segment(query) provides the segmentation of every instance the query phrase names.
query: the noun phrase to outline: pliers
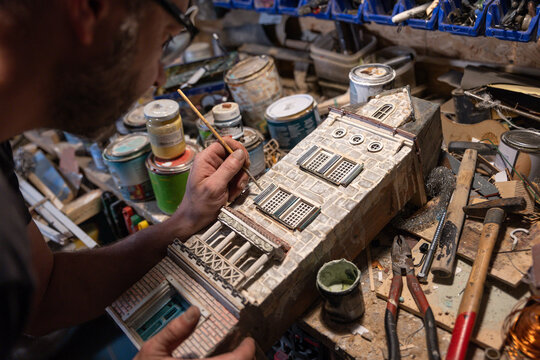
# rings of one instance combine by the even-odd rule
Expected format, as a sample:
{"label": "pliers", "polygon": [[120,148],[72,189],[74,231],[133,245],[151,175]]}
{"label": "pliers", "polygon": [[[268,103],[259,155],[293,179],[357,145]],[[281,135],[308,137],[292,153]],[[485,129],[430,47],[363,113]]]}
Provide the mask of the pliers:
{"label": "pliers", "polygon": [[440,359],[440,354],[434,316],[432,311],[418,280],[415,276],[411,250],[405,239],[401,236],[395,236],[391,252],[393,277],[389,294],[385,315],[385,329],[386,333],[389,357],[390,360],[396,360],[401,358],[400,351],[400,347],[397,335],[397,314],[399,298],[401,294],[403,285],[402,276],[406,275],[408,288],[412,295],[423,317],[426,334],[426,338],[428,350],[428,356],[430,360],[436,360]]}

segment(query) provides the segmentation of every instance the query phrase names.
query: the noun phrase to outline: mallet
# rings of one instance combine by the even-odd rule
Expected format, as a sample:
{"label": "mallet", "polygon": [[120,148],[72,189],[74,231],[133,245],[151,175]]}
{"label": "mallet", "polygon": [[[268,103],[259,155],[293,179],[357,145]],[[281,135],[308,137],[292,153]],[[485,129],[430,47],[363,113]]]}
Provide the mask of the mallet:
{"label": "mallet", "polygon": [[[209,122],[205,118],[187,97],[182,90],[178,89],[177,91],[184,100],[204,123],[210,130],[216,138],[219,141],[229,154],[233,154],[233,151]],[[256,180],[249,171],[247,167],[244,164],[243,169],[249,177],[261,191],[263,190]]]}

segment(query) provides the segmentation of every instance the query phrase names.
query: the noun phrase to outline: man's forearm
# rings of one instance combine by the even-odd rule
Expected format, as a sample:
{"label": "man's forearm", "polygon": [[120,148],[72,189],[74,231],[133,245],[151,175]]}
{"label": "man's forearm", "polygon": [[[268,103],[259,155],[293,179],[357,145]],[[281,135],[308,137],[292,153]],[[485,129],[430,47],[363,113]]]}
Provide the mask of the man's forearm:
{"label": "man's forearm", "polygon": [[35,309],[28,331],[30,334],[39,335],[47,333],[53,330],[77,324],[93,318],[101,314],[106,307],[132,284],[140,278],[166,254],[166,247],[176,237],[187,239],[195,229],[186,221],[185,227],[180,223],[174,225],[167,223],[152,226],[142,231],[136,233],[110,246],[86,251],[66,252],[61,252],[54,254],[54,263],[45,293]]}

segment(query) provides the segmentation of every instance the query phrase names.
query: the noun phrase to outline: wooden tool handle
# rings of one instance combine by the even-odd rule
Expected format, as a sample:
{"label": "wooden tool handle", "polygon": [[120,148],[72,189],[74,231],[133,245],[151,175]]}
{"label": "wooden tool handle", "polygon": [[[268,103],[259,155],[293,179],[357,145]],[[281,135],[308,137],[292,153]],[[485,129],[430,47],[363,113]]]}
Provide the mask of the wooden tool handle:
{"label": "wooden tool handle", "polygon": [[452,275],[459,238],[463,225],[465,217],[463,207],[467,205],[470,190],[475,171],[477,158],[477,150],[469,149],[465,151],[457,177],[456,188],[448,207],[446,220],[444,225],[439,243],[439,248],[434,260],[431,271],[436,276],[444,278],[448,278]]}
{"label": "wooden tool handle", "polygon": [[460,360],[465,358],[466,353],[470,337],[472,333],[484,290],[484,286],[490,262],[491,257],[499,232],[500,227],[505,217],[505,212],[500,208],[491,208],[487,212],[482,232],[480,238],[477,252],[465,291],[462,298],[447,355],[446,360]]}

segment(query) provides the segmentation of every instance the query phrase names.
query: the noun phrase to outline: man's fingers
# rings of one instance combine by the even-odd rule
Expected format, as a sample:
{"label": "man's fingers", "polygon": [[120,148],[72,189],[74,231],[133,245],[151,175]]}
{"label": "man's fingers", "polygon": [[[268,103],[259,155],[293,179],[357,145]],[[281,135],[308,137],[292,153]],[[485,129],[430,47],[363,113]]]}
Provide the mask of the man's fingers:
{"label": "man's fingers", "polygon": [[210,358],[209,360],[253,360],[255,356],[255,341],[251,338],[245,338],[242,342],[235,350],[229,353]]}
{"label": "man's fingers", "polygon": [[162,348],[167,354],[171,354],[194,330],[198,322],[200,316],[200,312],[198,308],[194,306],[192,306],[179,317],[173,320],[161,331],[149,340],[156,343],[155,344],[158,348]]}
{"label": "man's fingers", "polygon": [[246,161],[246,166],[249,167],[251,163],[250,164],[249,154],[243,145],[239,142],[235,140],[230,136],[227,136],[223,138],[225,142],[229,145],[233,151],[240,149],[244,152]]}
{"label": "man's fingers", "polygon": [[209,179],[220,182],[216,185],[221,188],[226,188],[231,180],[235,177],[242,168],[245,163],[246,158],[245,154],[242,150],[238,149],[233,152],[233,154],[229,155],[226,159],[216,171]]}

